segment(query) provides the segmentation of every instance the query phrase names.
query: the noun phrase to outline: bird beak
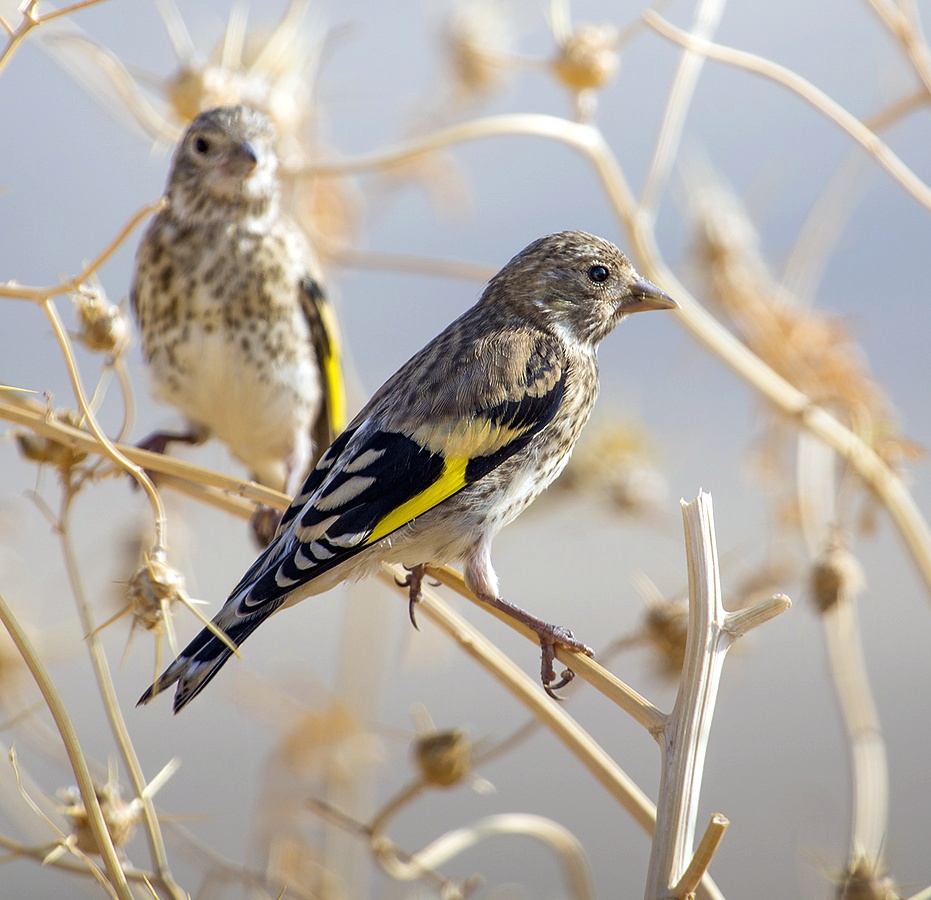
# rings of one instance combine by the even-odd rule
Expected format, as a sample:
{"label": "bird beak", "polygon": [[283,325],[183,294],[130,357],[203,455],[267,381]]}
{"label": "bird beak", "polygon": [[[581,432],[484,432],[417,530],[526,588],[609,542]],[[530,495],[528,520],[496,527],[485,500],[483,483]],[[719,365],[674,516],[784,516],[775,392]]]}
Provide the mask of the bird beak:
{"label": "bird beak", "polygon": [[653,283],[639,276],[632,284],[630,288],[630,299],[624,305],[624,313],[630,313],[651,310],[676,309],[681,308],[675,300]]}
{"label": "bird beak", "polygon": [[259,158],[258,153],[252,144],[248,141],[244,141],[236,148],[235,155],[235,166],[243,175],[247,176],[253,172],[257,166]]}

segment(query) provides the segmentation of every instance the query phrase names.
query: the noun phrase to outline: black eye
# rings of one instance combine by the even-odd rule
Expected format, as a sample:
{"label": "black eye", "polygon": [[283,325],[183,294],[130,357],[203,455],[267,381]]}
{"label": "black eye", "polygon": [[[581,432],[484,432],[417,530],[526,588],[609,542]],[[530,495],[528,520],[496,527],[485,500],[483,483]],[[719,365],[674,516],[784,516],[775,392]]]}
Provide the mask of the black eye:
{"label": "black eye", "polygon": [[202,136],[198,136],[194,141],[193,145],[195,150],[199,154],[206,154],[210,148],[210,144],[208,140]]}
{"label": "black eye", "polygon": [[605,282],[609,276],[609,271],[604,265],[596,264],[589,269],[587,275],[592,282],[599,283]]}

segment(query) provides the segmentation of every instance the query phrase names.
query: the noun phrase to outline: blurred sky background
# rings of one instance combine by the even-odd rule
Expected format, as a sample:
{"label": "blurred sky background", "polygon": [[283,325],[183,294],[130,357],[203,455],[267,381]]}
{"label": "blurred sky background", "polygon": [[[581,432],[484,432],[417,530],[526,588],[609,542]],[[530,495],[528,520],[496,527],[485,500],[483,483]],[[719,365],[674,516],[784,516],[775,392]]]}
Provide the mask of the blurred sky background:
{"label": "blurred sky background", "polygon": [[[631,578],[642,571],[668,596],[685,588],[686,568],[677,500],[712,493],[725,588],[757,567],[776,544],[771,500],[755,476],[750,453],[765,420],[761,401],[681,329],[671,314],[626,322],[601,348],[602,391],[593,424],[624,416],[649,432],[668,489],[658,519],[624,520],[593,496],[550,498],[497,538],[494,556],[504,595],[598,646],[636,627],[643,605]],[[705,773],[699,828],[718,810],[733,822],[711,870],[729,898],[827,897],[845,855],[849,815],[848,764],[818,621],[797,578],[783,584],[796,605],[742,642],[725,666]],[[134,212],[162,192],[170,157],[75,81],[32,36],[0,78],[0,279],[40,286],[72,273],[107,244]],[[184,765],[157,797],[160,810],[203,817],[185,826],[229,857],[254,864],[260,783],[279,725],[243,671],[284,683],[311,709],[325,709],[338,685],[346,590],[340,589],[269,620],[198,702],[176,719],[167,702],[132,708],[153,673],[152,639],[139,634],[115,680],[137,748],[149,775],[177,755]],[[468,143],[451,151],[467,202],[439,208],[417,184],[384,191],[372,177],[355,182],[366,207],[356,242],[366,249],[500,266],[536,236],[577,227],[628,245],[596,178],[578,153],[556,143],[521,136]],[[893,399],[905,435],[930,447],[931,214],[866,159],[814,302],[842,318],[862,346],[874,376]],[[888,745],[891,807],[886,859],[905,896],[931,883],[931,789],[926,751],[931,744],[931,601],[890,523],[880,514],[877,534],[853,541],[869,582],[860,610],[869,668]],[[746,202],[777,274],[815,201],[853,143],[788,91],[750,74],[708,62],[685,125],[684,156],[703,154]],[[312,4],[307,27],[335,30],[318,82],[321,139],[335,153],[349,156],[390,145],[434,107],[445,75],[438,34],[448,7],[440,2],[320,1]],[[554,739],[543,733],[481,771],[498,789],[491,797],[461,789],[425,797],[402,814],[390,834],[409,850],[494,811],[528,811],[553,817],[576,834],[590,857],[599,897],[640,897],[649,855],[648,839]],[[715,37],[793,68],[864,118],[916,86],[912,75],[866,3],[731,0]],[[30,626],[51,633],[53,668],[88,753],[103,764],[113,750],[77,635],[81,635],[50,526],[26,493],[35,487],[56,506],[56,476],[22,461],[12,441],[0,443],[0,592]],[[426,624],[413,633],[402,601],[377,584],[352,589],[380,642],[374,720],[393,729],[410,729],[410,704],[423,702],[439,727],[466,727],[475,738],[503,736],[527,717],[520,707]],[[479,296],[479,282],[339,266],[328,273],[352,365],[352,411],[406,359]],[[680,50],[645,28],[623,50],[619,76],[599,97],[598,121],[636,191],[648,166]],[[131,571],[122,545],[146,522],[146,503],[121,479],[86,490],[75,504],[76,540],[99,621],[114,610],[112,598]],[[172,560],[187,575],[189,592],[215,609],[254,557],[245,524],[169,495]],[[44,315],[25,301],[3,300],[0,309],[0,383],[52,392],[57,405],[74,406],[66,373]],[[75,15],[72,22],[135,68],[166,78],[177,64],[156,8],[149,0],[113,0]],[[523,838],[480,845],[442,869],[449,876],[486,875],[482,897],[562,897],[553,857]],[[565,705],[651,797],[655,795],[660,761],[652,739],[590,689],[582,688]],[[661,207],[657,230],[662,253],[697,295],[703,288],[690,248],[683,181],[677,173]],[[569,95],[543,72],[522,72],[477,112],[529,111],[571,116]],[[515,42],[522,53],[546,57],[554,46],[542,2],[509,3]],[[919,110],[886,135],[919,176],[931,180],[929,115]],[[674,688],[658,680],[646,652],[616,658],[611,669],[665,710],[674,701]],[[180,3],[196,47],[205,57],[224,28],[229,2]],[[59,752],[18,743],[21,762],[49,794],[75,781]],[[32,862],[0,866],[0,896],[45,897],[58,881]],[[376,805],[410,779],[405,739],[381,734],[386,759],[377,765]],[[133,439],[178,422],[175,412],[150,402],[137,346],[130,354],[139,405]],[[465,603],[456,605],[531,674],[537,671],[538,652]],[[637,3],[573,0],[573,20],[625,24],[639,16]],[[112,301],[127,296],[138,231],[99,273]],[[359,871],[349,896],[424,897],[426,892]],[[168,836],[178,878],[193,892],[200,862]],[[918,505],[931,510],[931,478],[923,462],[909,470]],[[213,444],[186,457],[241,474],[222,448]],[[107,631],[106,644],[114,669],[126,642],[123,622]],[[692,21],[692,4],[671,1],[662,13],[683,28]],[[271,1],[250,15],[274,23],[285,4]],[[174,620],[183,641],[200,627],[184,612]],[[100,359],[81,353],[82,372],[91,384]],[[102,420],[116,425],[119,407],[109,401]],[[12,775],[0,765],[0,790],[11,791]],[[145,858],[144,842],[137,838],[130,856]],[[17,18],[7,0],[0,5],[8,22]]]}

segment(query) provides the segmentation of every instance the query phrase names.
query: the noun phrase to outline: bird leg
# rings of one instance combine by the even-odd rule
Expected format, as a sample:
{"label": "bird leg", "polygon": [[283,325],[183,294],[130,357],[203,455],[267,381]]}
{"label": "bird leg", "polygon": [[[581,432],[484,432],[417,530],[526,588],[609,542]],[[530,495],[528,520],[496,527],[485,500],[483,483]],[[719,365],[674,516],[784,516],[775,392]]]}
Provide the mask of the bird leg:
{"label": "bird leg", "polygon": [[140,449],[155,453],[164,454],[171,443],[184,443],[192,445],[199,445],[207,439],[209,432],[204,429],[192,428],[186,432],[176,432],[156,431],[135,445]]}
{"label": "bird leg", "polygon": [[415,611],[416,605],[422,598],[422,586],[426,568],[424,564],[419,564],[409,569],[408,574],[403,580],[395,578],[397,584],[402,587],[409,587],[409,614],[411,622],[415,629],[419,630],[416,620]]}
{"label": "bird leg", "polygon": [[593,657],[593,650],[583,643],[575,639],[571,631],[561,626],[555,626],[540,619],[518,606],[495,595],[479,594],[480,599],[527,627],[536,634],[540,642],[542,652],[541,663],[541,679],[545,692],[554,699],[561,699],[555,692],[566,686],[574,677],[574,673],[569,669],[565,669],[557,682],[554,664],[556,647],[558,646]]}
{"label": "bird leg", "polygon": [[[154,432],[136,444],[136,448],[159,454],[165,454],[170,444],[175,443],[183,443],[191,445],[198,445],[205,442],[210,434],[209,430],[192,425],[187,432],[176,432],[158,431]],[[154,473],[146,468],[146,473],[153,482],[157,479]],[[132,479],[134,489],[138,488],[138,483]]]}

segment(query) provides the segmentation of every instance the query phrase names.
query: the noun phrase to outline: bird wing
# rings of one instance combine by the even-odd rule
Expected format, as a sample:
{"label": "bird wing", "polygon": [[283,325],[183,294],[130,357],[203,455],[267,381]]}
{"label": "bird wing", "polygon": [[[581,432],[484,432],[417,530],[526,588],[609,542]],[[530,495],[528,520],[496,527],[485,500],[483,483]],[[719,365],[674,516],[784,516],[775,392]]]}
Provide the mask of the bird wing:
{"label": "bird wing", "polygon": [[[565,393],[567,372],[556,340],[539,334],[532,340],[503,337],[490,362],[480,354],[473,365],[459,366],[435,391],[429,405],[445,412],[434,419],[423,418],[418,395],[401,402],[395,383],[404,383],[404,368],[383,388],[344,433],[324,453],[282,519],[277,538],[241,580],[229,599],[238,602],[237,615],[252,616],[268,604],[276,608],[294,589],[328,571],[417,518],[492,471],[530,442],[554,418]],[[475,402],[482,392],[474,390],[476,379],[482,379],[493,402],[485,407]],[[496,368],[508,370],[509,378],[502,378]]]}
{"label": "bird wing", "polygon": [[316,457],[346,426],[346,405],[338,327],[335,314],[319,281],[309,274],[300,283],[300,300],[304,314],[310,328],[311,338],[321,369],[323,403],[312,430],[312,439]]}
{"label": "bird wing", "polygon": [[[543,334],[499,334],[490,342],[453,341],[446,331],[393,376],[324,453],[285,514],[276,537],[245,575],[212,621],[237,647],[300,586],[345,562],[494,470],[526,445],[553,420],[564,398],[569,372],[557,341]],[[143,704],[177,681],[174,708],[176,713],[205,688],[232,653],[230,646],[205,627],[139,699]]]}

